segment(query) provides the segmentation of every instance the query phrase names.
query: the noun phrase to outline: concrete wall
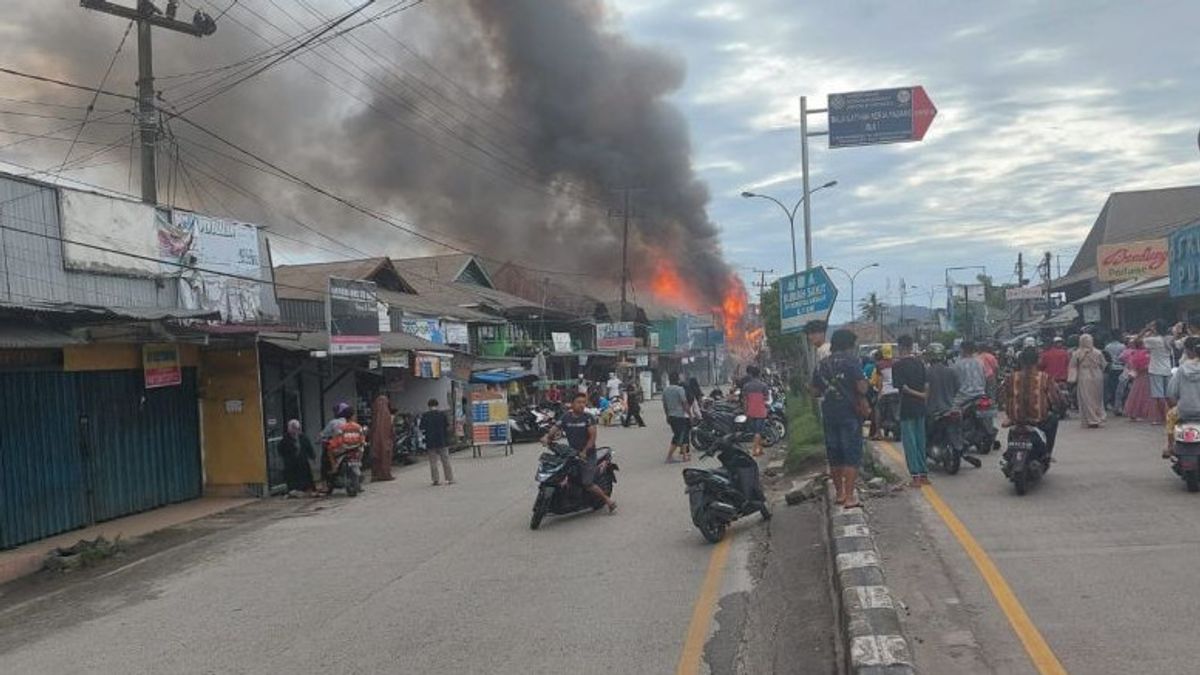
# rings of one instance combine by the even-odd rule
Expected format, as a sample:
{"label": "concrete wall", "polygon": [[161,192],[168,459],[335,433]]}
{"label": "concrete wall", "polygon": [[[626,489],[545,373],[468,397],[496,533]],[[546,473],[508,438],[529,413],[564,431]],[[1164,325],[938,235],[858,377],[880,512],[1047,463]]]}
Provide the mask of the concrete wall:
{"label": "concrete wall", "polygon": [[[94,343],[90,344],[63,346],[63,369],[70,372],[114,370],[142,370],[142,345],[130,343]],[[182,367],[195,367],[199,365],[199,349],[196,345],[180,344],[179,350]]]}

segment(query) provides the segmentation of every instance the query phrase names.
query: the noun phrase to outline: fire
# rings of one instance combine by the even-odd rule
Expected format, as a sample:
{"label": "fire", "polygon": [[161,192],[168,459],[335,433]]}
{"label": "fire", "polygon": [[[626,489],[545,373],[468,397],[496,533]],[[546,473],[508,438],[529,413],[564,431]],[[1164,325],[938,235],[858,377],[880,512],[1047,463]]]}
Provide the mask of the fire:
{"label": "fire", "polygon": [[696,295],[683,280],[673,262],[664,257],[659,257],[655,264],[655,270],[650,283],[651,292],[660,302],[696,313],[703,311],[703,303],[699,301]]}
{"label": "fire", "polygon": [[708,306],[679,273],[675,263],[665,256],[659,256],[656,261],[654,271],[649,284],[651,292],[658,301],[696,314],[711,312],[717,319],[728,343],[735,343],[745,340],[747,336],[742,328],[748,300],[744,285],[736,275],[730,275],[725,281],[723,294],[719,306]]}
{"label": "fire", "polygon": [[726,283],[726,287],[721,306],[719,311],[725,335],[727,341],[733,341],[743,336],[739,333],[747,306],[747,296],[744,286],[739,279],[731,275]]}

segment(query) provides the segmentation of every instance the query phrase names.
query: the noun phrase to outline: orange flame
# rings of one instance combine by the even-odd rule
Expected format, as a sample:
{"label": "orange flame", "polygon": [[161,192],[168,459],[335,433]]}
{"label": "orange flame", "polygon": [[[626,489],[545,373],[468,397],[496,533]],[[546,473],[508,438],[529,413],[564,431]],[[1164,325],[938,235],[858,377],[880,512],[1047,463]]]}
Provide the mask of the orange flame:
{"label": "orange flame", "polygon": [[734,343],[747,339],[742,328],[747,305],[747,296],[744,286],[738,277],[732,274],[726,279],[720,305],[715,307],[708,306],[684,280],[679,273],[675,263],[665,255],[658,255],[655,264],[654,271],[649,284],[652,293],[659,302],[696,314],[711,312],[718,317],[727,342]]}
{"label": "orange flame", "polygon": [[663,303],[695,313],[703,312],[703,304],[683,280],[673,262],[664,257],[659,257],[655,264],[654,274],[650,283],[651,291],[656,298]]}

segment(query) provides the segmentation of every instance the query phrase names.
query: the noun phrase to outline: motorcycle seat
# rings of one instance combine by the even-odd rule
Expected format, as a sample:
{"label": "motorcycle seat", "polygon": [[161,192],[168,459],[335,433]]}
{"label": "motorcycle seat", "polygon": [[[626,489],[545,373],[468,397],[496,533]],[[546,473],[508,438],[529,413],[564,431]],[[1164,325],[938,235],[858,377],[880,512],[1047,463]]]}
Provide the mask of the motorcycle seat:
{"label": "motorcycle seat", "polygon": [[596,458],[597,462],[601,461],[612,456],[612,448],[605,446],[603,447],[598,447],[596,450]]}

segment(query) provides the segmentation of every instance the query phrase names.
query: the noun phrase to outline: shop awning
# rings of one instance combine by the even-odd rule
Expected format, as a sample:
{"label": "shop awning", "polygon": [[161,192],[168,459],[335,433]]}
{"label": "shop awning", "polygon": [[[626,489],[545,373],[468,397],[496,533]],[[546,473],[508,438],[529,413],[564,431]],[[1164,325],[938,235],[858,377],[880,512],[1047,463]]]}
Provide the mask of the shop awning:
{"label": "shop awning", "polygon": [[32,349],[59,348],[67,345],[82,344],[85,340],[35,324],[7,324],[0,326],[0,349]]}
{"label": "shop awning", "polygon": [[1163,277],[1161,278],[1140,282],[1122,291],[1119,291],[1115,294],[1118,299],[1124,299],[1140,297],[1146,297],[1158,295],[1164,295],[1168,294],[1170,281],[1169,277]]}
{"label": "shop awning", "polygon": [[1137,285],[1142,282],[1138,280],[1130,280],[1115,284],[1111,289],[1107,287],[1091,294],[1071,302],[1069,304],[1078,306],[1098,302],[1109,298],[1111,292],[1116,292],[1119,298],[1121,292]]}
{"label": "shop awning", "polygon": [[512,370],[497,370],[478,372],[472,373],[470,381],[474,383],[497,384],[504,384],[509,382],[529,379],[530,380],[536,380],[540,377],[531,371],[522,369],[514,369]]}
{"label": "shop awning", "polygon": [[[260,334],[261,341],[291,351],[327,351],[329,347],[328,333],[324,331],[306,331],[304,332],[264,332]],[[381,346],[383,352],[410,351],[423,351],[447,353],[456,351],[447,346],[439,344],[406,333],[390,332],[381,334]]]}

